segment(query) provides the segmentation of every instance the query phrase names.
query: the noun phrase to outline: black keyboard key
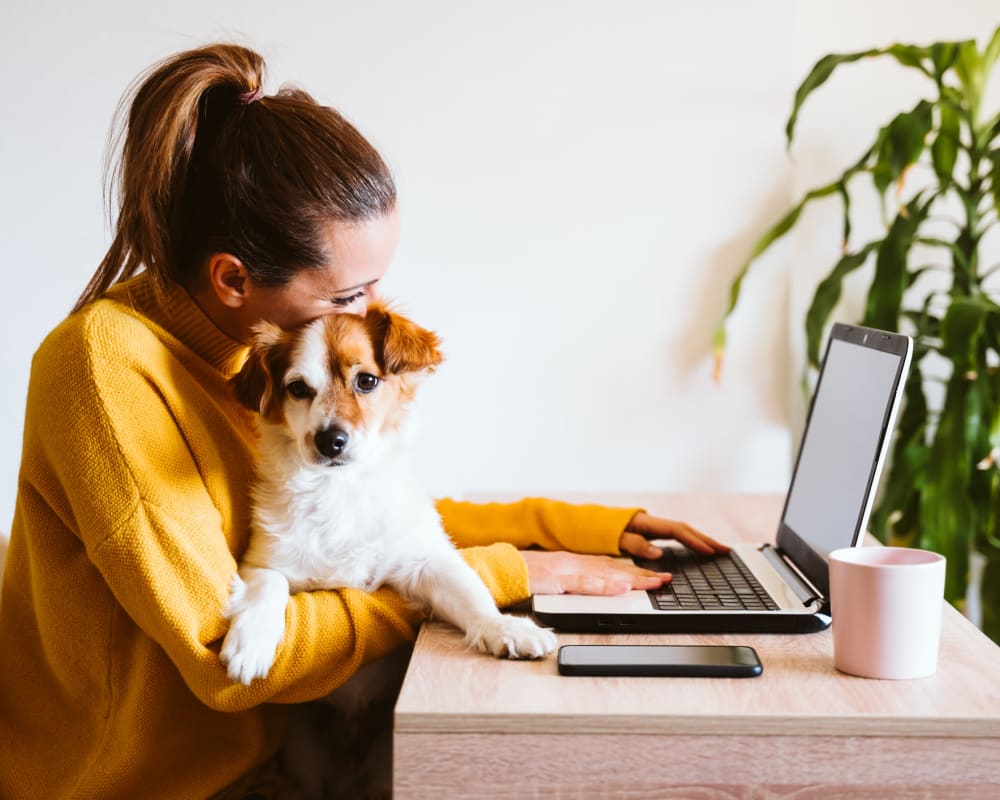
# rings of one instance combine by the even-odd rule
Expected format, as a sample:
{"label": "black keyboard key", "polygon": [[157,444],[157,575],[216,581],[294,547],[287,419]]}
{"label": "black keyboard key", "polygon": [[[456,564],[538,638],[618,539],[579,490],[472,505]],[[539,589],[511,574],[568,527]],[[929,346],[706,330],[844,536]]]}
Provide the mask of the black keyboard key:
{"label": "black keyboard key", "polygon": [[704,556],[688,551],[667,550],[663,559],[653,562],[644,562],[643,567],[672,572],[673,581],[650,594],[659,609],[669,610],[706,608],[704,609],[749,610],[776,609],[777,606],[739,557],[732,553],[713,556]]}

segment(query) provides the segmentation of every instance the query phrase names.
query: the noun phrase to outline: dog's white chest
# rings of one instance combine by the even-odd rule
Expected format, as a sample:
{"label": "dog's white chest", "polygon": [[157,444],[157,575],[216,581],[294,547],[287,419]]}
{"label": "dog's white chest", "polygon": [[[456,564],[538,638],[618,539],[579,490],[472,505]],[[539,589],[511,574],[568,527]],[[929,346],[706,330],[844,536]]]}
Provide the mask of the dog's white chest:
{"label": "dog's white chest", "polygon": [[402,559],[409,557],[415,544],[414,538],[426,540],[428,520],[432,520],[432,536],[437,518],[432,502],[403,473],[389,469],[377,474],[338,470],[299,486],[261,487],[255,509],[255,535],[244,559],[280,571],[288,579],[291,592],[352,587],[370,591],[389,581]]}
{"label": "dog's white chest", "polygon": [[308,527],[304,535],[291,537],[284,567],[292,592],[347,587],[372,590],[384,582],[384,571],[388,554],[383,533],[385,528],[383,510],[370,503],[339,508],[335,514]]}

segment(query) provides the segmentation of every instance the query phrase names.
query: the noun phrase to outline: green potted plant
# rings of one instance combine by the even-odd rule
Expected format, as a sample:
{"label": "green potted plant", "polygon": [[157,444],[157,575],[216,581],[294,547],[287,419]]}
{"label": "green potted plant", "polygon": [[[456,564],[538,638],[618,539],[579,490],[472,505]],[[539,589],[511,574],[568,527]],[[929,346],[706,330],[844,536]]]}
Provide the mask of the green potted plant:
{"label": "green potted plant", "polygon": [[[805,206],[823,198],[838,196],[843,206],[843,249],[828,275],[820,282],[804,319],[807,350],[807,376],[815,374],[826,329],[847,276],[867,264],[875,264],[860,324],[912,334],[915,348],[889,464],[871,520],[871,530],[881,541],[939,551],[947,557],[946,598],[961,609],[966,596],[971,554],[985,564],[982,577],[982,625],[987,634],[1000,643],[1000,271],[1000,264],[984,263],[982,241],[1000,216],[1000,111],[983,107],[984,88],[1000,56],[1000,27],[982,50],[974,41],[948,41],[922,46],[902,44],[821,58],[797,90],[785,133],[790,147],[802,103],[842,65],[883,56],[927,77],[928,96],[896,115],[879,130],[870,148],[835,180],[810,191],[754,244],[749,259],[730,286],[729,303],[715,338],[717,370],[725,347],[725,322],[736,307],[745,275],[761,254],[796,225]],[[870,179],[881,200],[883,229],[877,238],[859,243],[852,236],[852,200]]]}

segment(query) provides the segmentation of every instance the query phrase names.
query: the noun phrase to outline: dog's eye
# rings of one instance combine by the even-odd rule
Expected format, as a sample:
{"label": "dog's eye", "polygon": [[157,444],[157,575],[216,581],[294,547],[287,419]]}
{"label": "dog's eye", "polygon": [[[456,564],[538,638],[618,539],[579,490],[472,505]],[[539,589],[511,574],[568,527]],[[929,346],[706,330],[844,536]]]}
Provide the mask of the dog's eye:
{"label": "dog's eye", "polygon": [[374,390],[380,382],[380,378],[368,373],[359,373],[355,380],[355,385],[357,390],[362,393],[368,393]]}
{"label": "dog's eye", "polygon": [[295,380],[286,385],[286,390],[291,397],[298,399],[306,399],[311,397],[315,393],[304,380]]}

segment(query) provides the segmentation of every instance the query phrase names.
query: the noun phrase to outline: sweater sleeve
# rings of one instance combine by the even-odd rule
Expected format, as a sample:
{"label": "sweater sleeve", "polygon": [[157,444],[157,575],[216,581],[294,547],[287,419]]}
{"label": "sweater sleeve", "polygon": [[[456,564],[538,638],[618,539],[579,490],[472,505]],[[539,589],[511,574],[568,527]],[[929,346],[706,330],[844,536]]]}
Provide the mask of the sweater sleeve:
{"label": "sweater sleeve", "polygon": [[[149,503],[140,503],[116,532],[95,547],[91,556],[122,608],[147,636],[157,642],[180,672],[191,691],[208,706],[225,711],[235,711],[265,702],[299,702],[325,695],[345,681],[365,663],[385,655],[401,643],[413,639],[424,616],[389,588],[370,593],[350,589],[292,594],[286,612],[286,633],[268,677],[247,687],[231,681],[217,656],[228,625],[222,614],[236,561],[213,542],[224,539],[217,529],[199,527],[197,515],[178,515]],[[177,547],[187,541],[188,552],[179,557]]]}
{"label": "sweater sleeve", "polygon": [[540,498],[527,498],[513,503],[490,503],[480,504],[443,499],[438,501],[437,506],[446,530],[460,548],[504,541],[521,549],[537,547],[591,554],[620,554],[618,542],[627,525],[640,508],[615,508],[590,504],[575,504]]}
{"label": "sweater sleeve", "polygon": [[507,543],[494,543],[487,546],[479,546],[463,548],[459,551],[465,560],[479,575],[491,593],[498,606],[502,608],[518,604],[531,597],[527,564],[515,547]]}

